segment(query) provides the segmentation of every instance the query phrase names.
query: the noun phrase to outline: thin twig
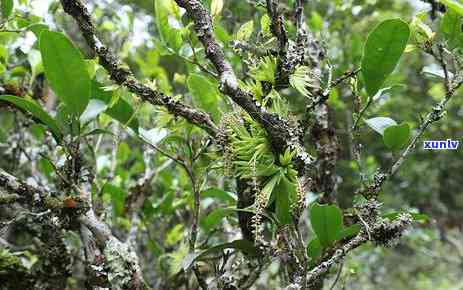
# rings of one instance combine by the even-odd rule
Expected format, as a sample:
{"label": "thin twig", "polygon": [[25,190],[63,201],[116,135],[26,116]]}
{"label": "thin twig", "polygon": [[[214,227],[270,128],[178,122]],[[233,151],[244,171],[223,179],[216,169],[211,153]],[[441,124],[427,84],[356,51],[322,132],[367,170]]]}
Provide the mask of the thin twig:
{"label": "thin twig", "polygon": [[335,287],[339,280],[340,279],[344,264],[345,263],[341,262],[338,270],[337,273],[336,277],[330,288],[330,290],[334,290]]}
{"label": "thin twig", "polygon": [[352,127],[352,131],[355,132],[358,128],[359,123],[365,113],[373,102],[373,96],[369,96],[366,104],[359,113],[355,121],[353,126]]}
{"label": "thin twig", "polygon": [[385,181],[396,173],[412,150],[413,150],[424,133],[430,125],[440,120],[444,115],[448,103],[454,95],[456,91],[463,83],[463,72],[459,71],[455,75],[451,81],[449,78],[450,74],[448,71],[448,67],[445,60],[442,55],[442,47],[438,46],[439,53],[434,52],[432,48],[426,51],[428,53],[435,57],[435,58],[440,64],[446,76],[445,79],[445,84],[446,92],[443,100],[434,106],[431,112],[430,111],[424,120],[420,125],[416,133],[406,148],[395,161],[387,172],[383,173],[379,171],[375,176],[375,180],[365,189],[358,192],[358,193],[364,195],[367,199],[377,195]]}
{"label": "thin twig", "polygon": [[322,91],[319,95],[319,97],[306,107],[306,112],[310,112],[314,110],[317,106],[327,101],[331,93],[332,89],[336,87],[346,80],[356,76],[360,71],[362,69],[358,68],[356,69],[347,71],[341,76],[333,81],[329,82],[329,83],[325,90]]}

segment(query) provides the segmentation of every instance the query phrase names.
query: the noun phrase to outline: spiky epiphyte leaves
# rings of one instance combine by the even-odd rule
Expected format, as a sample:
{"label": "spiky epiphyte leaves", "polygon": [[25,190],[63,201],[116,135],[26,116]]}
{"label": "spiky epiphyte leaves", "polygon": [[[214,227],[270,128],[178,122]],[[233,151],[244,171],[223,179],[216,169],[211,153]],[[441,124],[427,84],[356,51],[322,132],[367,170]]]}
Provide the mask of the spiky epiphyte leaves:
{"label": "spiky epiphyte leaves", "polygon": [[281,96],[276,90],[272,89],[268,92],[264,93],[264,90],[261,81],[248,80],[244,83],[242,83],[242,88],[254,96],[255,100],[265,107],[269,112],[279,114],[277,115],[281,116],[285,118],[291,117],[289,116],[290,110],[288,101]]}
{"label": "spiky epiphyte leaves", "polygon": [[273,202],[275,203],[276,216],[280,225],[286,225],[291,223],[292,219],[292,209],[298,200],[296,187],[297,177],[297,172],[292,166],[292,160],[295,154],[292,150],[287,149],[284,154],[279,156],[278,164],[275,163],[271,164],[266,168],[258,173],[258,179],[261,180],[261,190],[257,191],[254,207],[255,207],[255,215],[252,220],[252,224],[254,229],[255,239],[258,242],[262,240],[262,223],[261,225],[262,216],[266,207]]}
{"label": "spiky epiphyte leaves", "polygon": [[281,96],[276,90],[272,89],[268,95],[265,98],[263,102],[266,107],[268,104],[268,110],[273,113],[275,113],[282,117],[286,118],[290,117],[290,111],[288,102],[283,98]]}
{"label": "spiky epiphyte leaves", "polygon": [[318,75],[312,71],[309,67],[305,66],[297,66],[293,74],[290,75],[289,80],[290,85],[305,97],[311,97],[311,91],[317,88],[320,80]]}
{"label": "spiky epiphyte leaves", "polygon": [[243,89],[250,93],[255,99],[255,100],[259,102],[263,102],[264,96],[264,91],[262,86],[262,82],[249,79],[244,82],[241,83]]}
{"label": "spiky epiphyte leaves", "polygon": [[256,194],[254,205],[255,214],[252,219],[252,224],[254,229],[255,239],[258,242],[262,241],[262,226],[261,222],[265,209],[271,204],[275,203],[276,216],[279,224],[284,225],[288,224],[292,222],[292,211],[297,205],[300,198],[297,195],[297,172],[292,166],[292,162],[296,152],[288,148],[285,152],[276,159],[269,143],[265,130],[256,123],[248,116],[240,116],[236,114],[228,114],[222,118],[221,129],[221,139],[226,140],[224,145],[224,167],[226,172],[241,179],[248,179],[252,181],[253,190]]}
{"label": "spiky epiphyte leaves", "polygon": [[265,81],[269,82],[273,84],[275,83],[275,78],[274,80],[276,69],[276,60],[274,57],[268,56],[264,56],[257,65],[253,66],[250,70],[250,75],[257,81]]}
{"label": "spiky epiphyte leaves", "polygon": [[266,134],[266,132],[249,117],[245,116],[241,120],[236,116],[234,117],[230,117],[227,126],[227,134],[233,155],[233,168],[236,176],[240,178],[252,179],[259,175],[259,172],[265,169],[269,165],[274,163],[274,158]]}

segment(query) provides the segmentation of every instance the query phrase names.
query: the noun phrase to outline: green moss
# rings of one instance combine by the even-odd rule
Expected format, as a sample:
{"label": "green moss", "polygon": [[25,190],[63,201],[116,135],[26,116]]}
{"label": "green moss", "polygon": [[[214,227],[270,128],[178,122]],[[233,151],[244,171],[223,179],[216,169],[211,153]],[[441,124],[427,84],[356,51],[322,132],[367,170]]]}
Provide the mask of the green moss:
{"label": "green moss", "polygon": [[10,204],[15,202],[20,196],[16,194],[0,194],[0,204]]}
{"label": "green moss", "polygon": [[5,249],[0,249],[0,273],[3,273],[13,271],[17,271],[21,272],[26,271],[26,269],[22,264],[20,259],[16,256]]}
{"label": "green moss", "polygon": [[57,209],[62,207],[63,205],[63,201],[58,198],[53,197],[49,196],[48,196],[44,198],[44,204],[46,208],[53,209]]}

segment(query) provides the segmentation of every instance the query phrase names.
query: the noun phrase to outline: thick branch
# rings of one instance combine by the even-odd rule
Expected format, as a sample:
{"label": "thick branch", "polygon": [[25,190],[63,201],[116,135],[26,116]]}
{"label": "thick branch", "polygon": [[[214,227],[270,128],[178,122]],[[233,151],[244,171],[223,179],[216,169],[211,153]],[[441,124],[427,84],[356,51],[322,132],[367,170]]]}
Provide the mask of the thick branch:
{"label": "thick branch", "polygon": [[411,224],[412,220],[410,214],[405,214],[401,215],[396,219],[392,221],[379,217],[379,209],[380,205],[374,200],[369,200],[360,210],[365,216],[366,223],[360,233],[337,248],[330,256],[326,258],[314,268],[308,272],[307,283],[309,287],[313,285],[327,273],[331,267],[341,262],[349,252],[370,241],[376,245],[391,246],[395,245],[405,231]]}
{"label": "thick branch", "polygon": [[[108,272],[108,278],[113,286],[122,288],[127,287],[130,289],[146,289],[147,287],[144,282],[136,254],[125,244],[119,241],[111,232],[110,228],[96,217],[92,209],[83,214],[77,219],[90,230],[96,238],[97,242],[104,250],[105,262],[110,270]],[[61,213],[57,210],[63,210],[63,205],[58,198],[56,203],[52,202],[48,193],[43,189],[29,185],[1,169],[0,170],[0,188],[11,194],[17,194],[21,197],[17,201],[39,210],[48,209],[55,210],[55,213]],[[55,227],[57,232],[60,232],[59,223],[49,223]],[[64,202],[64,208],[67,206]]]}
{"label": "thick branch", "polygon": [[226,60],[224,52],[214,37],[212,19],[208,11],[199,0],[175,0],[180,7],[185,8],[189,16],[193,21],[197,37],[205,48],[206,56],[212,63],[219,74],[221,91],[228,96],[244,110],[258,123],[265,129],[268,134],[270,142],[277,153],[282,153],[287,146],[294,148],[297,152],[298,159],[308,166],[313,162],[313,158],[305,152],[298,139],[298,133],[295,128],[291,127],[288,122],[277,115],[269,113],[259,104],[253,100],[253,96],[241,89],[236,76],[230,63]]}
{"label": "thick branch", "polygon": [[284,21],[283,16],[279,14],[278,8],[279,0],[266,0],[267,13],[270,19],[270,29],[272,33],[278,41],[278,53],[277,66],[275,74],[275,79],[276,87],[283,88],[287,86],[288,82],[288,78],[289,74],[293,68],[289,67],[288,69],[287,60],[287,55],[288,39],[286,30],[284,26]]}
{"label": "thick branch", "polygon": [[200,1],[196,0],[176,0],[177,4],[181,7],[185,8],[190,18],[193,20],[196,33],[198,37],[205,49],[206,56],[211,62],[219,74],[221,90],[246,111],[250,116],[264,127],[270,135],[276,137],[277,135],[272,132],[272,129],[280,132],[284,132],[287,126],[276,117],[268,113],[255,102],[249,94],[243,91],[240,87],[236,76],[231,65],[226,59],[222,49],[214,37],[212,21],[210,14]]}
{"label": "thick branch", "polygon": [[23,182],[7,172],[0,168],[0,189],[4,190],[12,196],[15,195],[15,201],[26,204],[35,207],[42,211],[50,208],[46,206],[45,199],[47,195],[44,190],[39,188],[33,187]]}
{"label": "thick branch", "polygon": [[143,100],[152,104],[165,107],[172,114],[181,116],[190,122],[202,128],[214,137],[218,129],[208,114],[195,109],[148,87],[137,80],[128,69],[122,67],[119,60],[102,43],[96,35],[95,28],[88,11],[82,3],[78,0],[61,0],[64,11],[73,17],[77,22],[89,47],[92,49],[99,58],[99,62],[107,71],[110,75],[111,79],[120,85],[126,86],[129,91],[137,95]]}

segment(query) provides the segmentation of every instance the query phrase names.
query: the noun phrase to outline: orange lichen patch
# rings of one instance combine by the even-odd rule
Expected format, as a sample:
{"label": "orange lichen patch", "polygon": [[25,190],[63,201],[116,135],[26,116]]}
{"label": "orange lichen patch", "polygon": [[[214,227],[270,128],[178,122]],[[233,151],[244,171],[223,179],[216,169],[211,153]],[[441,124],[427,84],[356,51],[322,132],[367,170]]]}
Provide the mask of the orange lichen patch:
{"label": "orange lichen patch", "polygon": [[66,197],[63,201],[64,207],[67,208],[75,208],[77,207],[77,203],[75,199],[72,197]]}

